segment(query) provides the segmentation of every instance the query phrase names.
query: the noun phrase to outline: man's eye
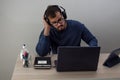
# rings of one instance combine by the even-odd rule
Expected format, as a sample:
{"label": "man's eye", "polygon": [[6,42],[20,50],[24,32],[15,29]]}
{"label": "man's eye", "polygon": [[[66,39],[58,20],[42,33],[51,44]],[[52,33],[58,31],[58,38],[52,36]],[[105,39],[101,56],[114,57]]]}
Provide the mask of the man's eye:
{"label": "man's eye", "polygon": [[58,22],[53,22],[53,24],[56,24]]}
{"label": "man's eye", "polygon": [[62,20],[63,19],[59,19],[58,22]]}

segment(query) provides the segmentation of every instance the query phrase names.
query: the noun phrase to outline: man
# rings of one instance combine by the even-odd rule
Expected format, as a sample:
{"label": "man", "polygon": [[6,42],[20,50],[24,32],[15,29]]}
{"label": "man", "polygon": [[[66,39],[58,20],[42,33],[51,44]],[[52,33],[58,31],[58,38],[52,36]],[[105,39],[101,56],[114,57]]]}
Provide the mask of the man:
{"label": "man", "polygon": [[51,50],[54,55],[55,53],[56,55],[57,51],[58,46],[80,46],[81,40],[81,39],[86,42],[89,46],[97,46],[97,40],[92,34],[84,25],[77,21],[73,20],[66,20],[67,16],[64,8],[60,6],[56,5],[51,5],[49,6],[48,6],[44,14],[43,22],[44,26],[44,28],[40,35],[38,43],[36,47],[36,52],[37,52],[39,56],[46,56]]}

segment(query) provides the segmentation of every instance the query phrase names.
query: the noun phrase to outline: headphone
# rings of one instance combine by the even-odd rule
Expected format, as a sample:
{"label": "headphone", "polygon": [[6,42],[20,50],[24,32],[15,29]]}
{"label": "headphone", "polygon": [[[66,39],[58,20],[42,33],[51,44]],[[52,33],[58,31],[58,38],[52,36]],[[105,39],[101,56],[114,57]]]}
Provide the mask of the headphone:
{"label": "headphone", "polygon": [[[60,11],[62,14],[65,20],[66,18],[67,20],[67,17],[65,9],[61,6],[55,5],[50,5],[50,7],[56,7],[56,8],[60,9]],[[47,23],[52,26],[50,23],[49,18],[48,20],[48,16],[46,16],[46,13],[48,9],[47,9],[44,14],[44,18]],[[49,6],[48,5],[48,7],[49,7]]]}

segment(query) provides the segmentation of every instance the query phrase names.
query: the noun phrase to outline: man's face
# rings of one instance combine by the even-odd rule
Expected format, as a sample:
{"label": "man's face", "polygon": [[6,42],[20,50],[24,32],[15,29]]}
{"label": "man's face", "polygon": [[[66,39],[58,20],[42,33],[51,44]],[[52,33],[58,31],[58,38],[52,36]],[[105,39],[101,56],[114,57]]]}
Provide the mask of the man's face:
{"label": "man's face", "polygon": [[56,12],[56,17],[54,18],[48,17],[51,25],[52,25],[59,31],[64,30],[66,28],[66,24],[65,20],[63,16],[60,12]]}

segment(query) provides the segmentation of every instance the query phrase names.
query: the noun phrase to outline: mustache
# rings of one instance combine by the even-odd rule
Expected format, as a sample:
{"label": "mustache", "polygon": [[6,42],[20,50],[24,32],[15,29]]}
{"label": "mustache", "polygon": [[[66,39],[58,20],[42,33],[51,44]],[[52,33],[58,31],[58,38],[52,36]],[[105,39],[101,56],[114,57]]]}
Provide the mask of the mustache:
{"label": "mustache", "polygon": [[62,27],[64,25],[61,25],[57,27]]}

